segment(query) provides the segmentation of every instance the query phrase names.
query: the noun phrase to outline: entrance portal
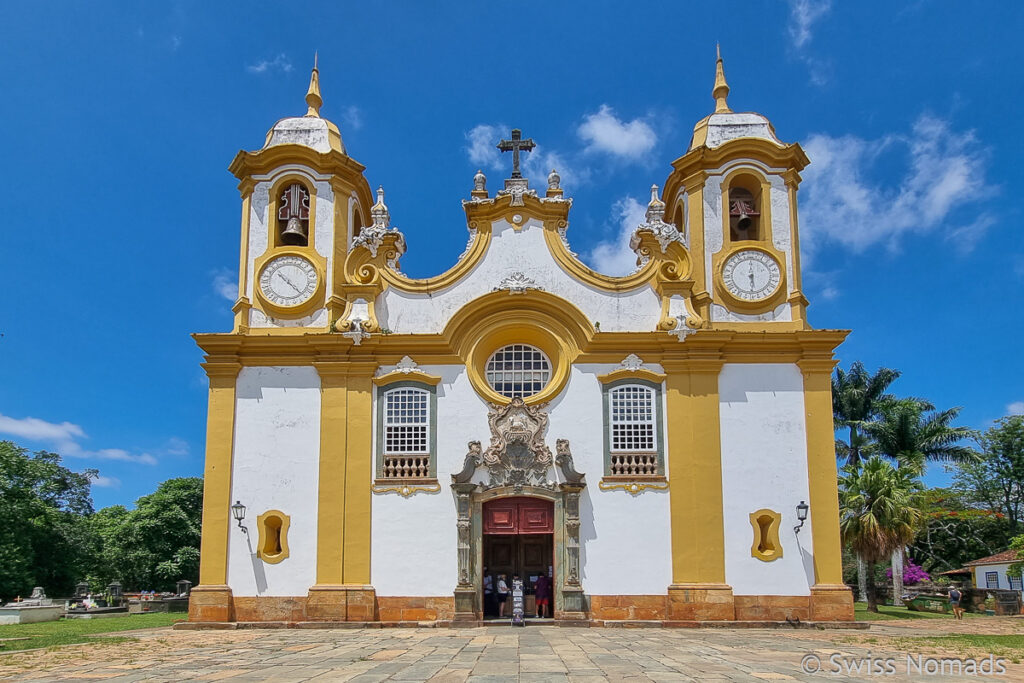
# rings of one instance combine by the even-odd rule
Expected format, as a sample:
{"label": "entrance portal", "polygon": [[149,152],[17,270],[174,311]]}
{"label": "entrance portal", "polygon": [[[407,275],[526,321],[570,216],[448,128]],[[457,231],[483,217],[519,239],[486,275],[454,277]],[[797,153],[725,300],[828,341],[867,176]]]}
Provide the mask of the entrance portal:
{"label": "entrance portal", "polygon": [[[554,575],[554,505],[552,501],[538,498],[514,497],[489,501],[483,504],[483,564],[492,581],[481,581],[485,586],[489,583],[494,586],[494,593],[484,596],[484,617],[497,617],[499,613],[497,588],[499,577],[504,574],[509,590],[513,588],[513,577],[518,576],[523,581],[524,595],[524,609],[527,617],[537,613],[535,596],[538,577],[548,576],[549,598]],[[511,596],[505,610],[505,617],[511,617]],[[546,615],[551,616],[552,612],[549,607]]]}

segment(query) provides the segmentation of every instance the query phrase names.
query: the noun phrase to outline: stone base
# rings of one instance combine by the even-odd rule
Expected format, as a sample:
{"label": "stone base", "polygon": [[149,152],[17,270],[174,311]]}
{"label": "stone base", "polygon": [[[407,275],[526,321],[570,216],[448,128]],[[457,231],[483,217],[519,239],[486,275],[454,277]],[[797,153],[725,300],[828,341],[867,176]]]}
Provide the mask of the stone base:
{"label": "stone base", "polygon": [[189,598],[189,622],[231,622],[235,620],[232,595],[231,589],[226,585],[200,585],[192,588]]}
{"label": "stone base", "polygon": [[854,608],[852,591],[845,584],[833,585],[818,584],[811,588],[810,605],[810,619],[817,622],[834,621],[854,621]]}
{"label": "stone base", "polygon": [[589,599],[590,603],[590,616],[591,620],[608,621],[659,621],[667,618],[667,595],[590,595]]}
{"label": "stone base", "polygon": [[742,621],[806,621],[810,620],[810,596],[749,596],[734,596],[735,610],[735,619]]}
{"label": "stone base", "polygon": [[736,621],[734,596],[731,587],[725,584],[695,583],[693,584],[673,584],[668,587],[667,605],[668,621]]}
{"label": "stone base", "polygon": [[454,613],[453,622],[459,625],[468,625],[478,623],[482,618],[482,614],[478,613],[477,606],[477,593],[475,589],[471,588],[459,589],[454,590]]}
{"label": "stone base", "polygon": [[306,616],[307,599],[302,597],[273,597],[234,597],[233,601],[235,620],[239,622],[291,622],[304,621]]}
{"label": "stone base", "polygon": [[309,589],[305,607],[305,621],[362,622],[377,621],[375,588],[368,585],[346,585],[315,585]]}
{"label": "stone base", "polygon": [[423,622],[452,621],[455,616],[456,599],[452,597],[377,597],[379,620],[383,622]]}
{"label": "stone base", "polygon": [[580,621],[586,621],[588,617],[586,611],[586,600],[583,590],[578,588],[567,588],[562,591],[560,601],[556,600],[556,608],[553,613],[554,619],[561,622]]}

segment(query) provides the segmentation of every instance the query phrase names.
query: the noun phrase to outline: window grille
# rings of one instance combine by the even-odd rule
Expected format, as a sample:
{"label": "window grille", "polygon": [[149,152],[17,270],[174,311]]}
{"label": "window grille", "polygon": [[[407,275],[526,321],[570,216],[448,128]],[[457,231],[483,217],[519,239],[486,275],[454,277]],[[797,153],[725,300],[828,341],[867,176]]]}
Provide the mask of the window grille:
{"label": "window grille", "polygon": [[487,382],[498,393],[508,398],[527,398],[540,392],[550,382],[551,372],[550,362],[543,352],[532,346],[521,344],[512,344],[499,349],[491,356],[486,365],[485,372]]}
{"label": "window grille", "polygon": [[986,588],[999,588],[998,576],[998,572],[992,571],[985,573],[986,583]]}
{"label": "window grille", "polygon": [[655,416],[655,392],[650,388],[638,385],[626,385],[610,390],[610,437],[611,475],[654,475],[658,473],[658,461]]}
{"label": "window grille", "polygon": [[424,390],[412,388],[398,388],[385,393],[384,440],[384,454],[422,454],[429,453],[428,435],[429,419],[429,393]]}
{"label": "window grille", "polygon": [[1022,582],[1022,577],[1013,577],[1009,577],[1010,589],[1021,591],[1024,587],[1024,582]]}

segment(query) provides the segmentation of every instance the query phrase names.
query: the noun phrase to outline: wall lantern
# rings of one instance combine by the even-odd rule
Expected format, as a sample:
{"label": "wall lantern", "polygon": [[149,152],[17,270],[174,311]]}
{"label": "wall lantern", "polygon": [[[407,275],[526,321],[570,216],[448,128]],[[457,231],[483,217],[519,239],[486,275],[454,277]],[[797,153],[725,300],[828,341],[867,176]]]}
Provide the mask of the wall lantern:
{"label": "wall lantern", "polygon": [[237,522],[240,529],[246,531],[245,527],[243,527],[242,522],[245,517],[246,506],[240,503],[240,501],[236,501],[236,503],[230,507],[232,515]]}
{"label": "wall lantern", "polygon": [[793,528],[795,532],[799,533],[808,516],[809,507],[805,501],[801,501],[799,505],[796,507],[797,517],[799,524]]}

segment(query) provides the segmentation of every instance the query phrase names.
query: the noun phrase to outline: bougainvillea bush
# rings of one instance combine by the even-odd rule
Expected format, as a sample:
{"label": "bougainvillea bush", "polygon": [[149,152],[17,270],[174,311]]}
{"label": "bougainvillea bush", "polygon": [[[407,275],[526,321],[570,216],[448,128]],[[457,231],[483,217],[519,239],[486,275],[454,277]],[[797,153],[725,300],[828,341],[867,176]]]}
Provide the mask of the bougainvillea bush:
{"label": "bougainvillea bush", "polygon": [[[904,585],[913,585],[921,582],[930,580],[930,575],[910,558],[908,557],[904,565],[903,578]],[[892,568],[886,570],[886,575],[888,579],[892,580]]]}

